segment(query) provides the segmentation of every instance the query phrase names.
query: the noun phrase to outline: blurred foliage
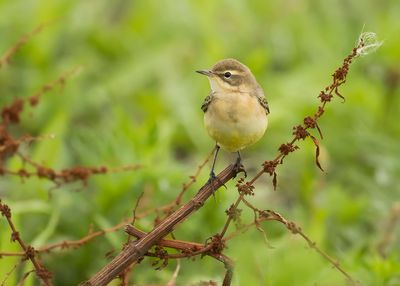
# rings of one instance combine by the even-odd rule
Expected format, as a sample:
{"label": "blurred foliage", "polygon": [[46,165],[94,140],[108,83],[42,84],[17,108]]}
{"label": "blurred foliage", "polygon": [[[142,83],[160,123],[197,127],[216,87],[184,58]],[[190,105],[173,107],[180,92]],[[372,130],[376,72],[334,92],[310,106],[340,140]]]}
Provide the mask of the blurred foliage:
{"label": "blurred foliage", "polygon": [[[365,285],[400,285],[400,226],[395,229],[392,242],[386,246],[386,256],[381,256],[376,247],[382,240],[392,207],[400,201],[400,126],[399,121],[400,85],[400,2],[396,0],[261,1],[70,1],[0,0],[0,55],[13,45],[19,38],[42,23],[50,23],[41,33],[35,36],[14,56],[10,65],[0,70],[0,105],[8,104],[14,97],[27,97],[65,71],[80,65],[84,69],[63,87],[46,94],[38,107],[25,112],[22,124],[14,131],[36,135],[55,134],[55,138],[32,144],[26,151],[34,159],[56,169],[75,165],[112,167],[139,163],[145,166],[139,171],[93,177],[86,188],[75,185],[55,190],[49,195],[50,182],[33,179],[25,182],[7,177],[0,180],[0,195],[12,208],[17,226],[26,241],[36,246],[84,236],[92,225],[94,229],[109,227],[129,216],[140,193],[146,191],[141,208],[161,206],[177,196],[182,184],[213,147],[213,141],[205,134],[200,106],[209,89],[208,82],[193,72],[197,69],[210,67],[219,59],[233,57],[245,63],[252,69],[267,95],[271,109],[269,129],[261,142],[243,152],[245,164],[250,174],[259,169],[263,160],[273,158],[279,145],[290,138],[291,128],[314,110],[320,89],[330,82],[330,75],[351,49],[362,29],[375,32],[386,42],[374,55],[357,60],[342,91],[347,100],[344,105],[336,98],[319,123],[323,133],[321,160],[326,172],[322,173],[315,167],[313,143],[306,141],[300,145],[301,150],[291,155],[278,170],[278,190],[273,192],[270,177],[257,182],[254,204],[264,209],[273,209],[299,224],[319,246],[341,262],[346,270]],[[226,253],[237,262],[233,285],[345,285],[345,279],[299,237],[293,235],[276,223],[264,223],[270,246],[265,246],[261,233],[253,229],[230,242]],[[111,250],[118,251],[126,238],[122,231],[101,237],[77,250],[57,251],[43,257],[45,264],[54,274],[55,285],[75,285],[89,277],[108,261],[104,255]],[[236,192],[233,182],[217,193],[217,202],[209,201],[205,207],[176,231],[176,238],[201,242],[220,230],[226,217],[224,211],[232,202]],[[177,284],[187,285],[211,279],[221,282],[223,275],[223,266],[210,258],[183,261]],[[175,269],[175,261],[161,271],[152,270],[151,259],[145,259],[132,273],[134,285],[166,284]],[[18,246],[9,242],[10,234],[3,218],[0,222],[0,250],[17,251]],[[17,259],[3,258],[0,262],[0,278],[13,267]],[[154,215],[137,222],[142,229],[151,230]],[[221,169],[235,157],[225,153],[220,157],[217,168]],[[208,166],[191,191],[191,195],[207,178]],[[22,271],[15,271],[6,285],[16,285]],[[39,285],[32,275],[25,285]],[[247,209],[242,216],[250,221],[253,215]],[[10,166],[18,167],[21,162],[9,161]]]}

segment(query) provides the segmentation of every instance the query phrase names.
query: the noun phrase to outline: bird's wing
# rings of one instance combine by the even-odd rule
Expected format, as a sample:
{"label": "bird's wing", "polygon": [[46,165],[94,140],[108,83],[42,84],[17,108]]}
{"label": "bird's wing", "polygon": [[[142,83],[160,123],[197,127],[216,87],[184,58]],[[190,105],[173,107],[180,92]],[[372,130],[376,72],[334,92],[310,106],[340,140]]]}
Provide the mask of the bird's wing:
{"label": "bird's wing", "polygon": [[265,109],[267,115],[268,114],[270,113],[269,108],[269,107],[268,103],[265,97],[258,97],[258,100],[262,107]]}
{"label": "bird's wing", "polygon": [[258,91],[257,93],[256,91],[256,96],[261,106],[264,108],[267,115],[270,113],[269,106],[267,101],[265,97],[263,92]]}
{"label": "bird's wing", "polygon": [[204,111],[202,112],[206,112],[210,103],[211,103],[214,97],[214,92],[211,92],[204,100],[202,105],[201,108]]}

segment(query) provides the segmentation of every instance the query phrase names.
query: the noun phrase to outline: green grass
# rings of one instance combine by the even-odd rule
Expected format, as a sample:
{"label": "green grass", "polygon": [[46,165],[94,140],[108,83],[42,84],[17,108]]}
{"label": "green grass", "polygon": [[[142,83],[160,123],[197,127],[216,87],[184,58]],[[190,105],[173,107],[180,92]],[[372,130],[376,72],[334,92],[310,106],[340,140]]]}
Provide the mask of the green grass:
{"label": "green grass", "polygon": [[[210,67],[221,58],[234,57],[250,66],[266,93],[271,111],[268,131],[261,141],[242,153],[251,176],[263,161],[274,157],[280,144],[291,138],[291,128],[316,109],[318,92],[330,82],[332,73],[351,49],[362,29],[376,32],[385,44],[375,53],[359,60],[353,65],[342,93],[347,99],[344,105],[336,97],[319,123],[325,138],[321,142],[321,163],[327,172],[321,173],[314,164],[314,147],[310,141],[300,143],[301,150],[289,156],[278,170],[278,188],[275,192],[268,177],[257,182],[254,202],[259,208],[276,210],[299,225],[325,251],[340,262],[347,271],[364,285],[400,285],[400,227],[396,228],[386,258],[379,255],[376,247],[382,239],[391,208],[400,200],[400,127],[399,123],[400,93],[400,46],[398,13],[400,5],[399,1],[250,1],[177,2],[165,1],[4,1],[0,2],[0,55],[13,45],[19,37],[45,22],[51,23],[17,52],[9,66],[0,69],[0,105],[4,106],[16,97],[27,97],[71,68],[82,66],[82,72],[67,81],[66,85],[43,96],[39,106],[24,112],[22,123],[14,131],[18,134],[48,135],[54,133],[55,138],[34,143],[24,150],[35,160],[53,168],[60,169],[77,165],[114,167],[141,163],[143,168],[137,171],[92,177],[86,188],[76,192],[80,185],[67,186],[48,194],[51,183],[33,178],[24,182],[7,176],[0,180],[0,197],[14,210],[14,219],[25,241],[37,247],[66,239],[79,239],[87,233],[91,225],[96,229],[112,226],[129,216],[140,193],[145,190],[144,208],[160,206],[175,198],[182,185],[211,150],[213,143],[204,130],[200,105],[209,91],[208,82],[193,71]],[[263,223],[271,247],[266,246],[261,233],[253,229],[231,241],[225,253],[237,262],[233,285],[345,285],[345,278],[302,240],[276,223]],[[126,239],[122,232],[106,235],[77,250],[65,250],[41,255],[45,264],[53,273],[55,285],[76,285],[89,277],[108,262],[104,255],[111,250],[118,251]],[[232,181],[217,194],[217,203],[210,201],[175,232],[178,239],[202,242],[220,230],[226,217],[224,211],[235,200],[235,189]],[[185,285],[211,280],[222,281],[224,269],[220,263],[207,257],[184,261],[176,284]],[[153,270],[150,259],[146,259],[132,272],[133,285],[167,284],[175,268],[175,261],[161,271]],[[0,219],[0,251],[18,251],[18,245],[9,242],[10,234],[4,219]],[[15,263],[16,259],[2,258],[0,262],[0,281]],[[218,171],[234,159],[230,154],[222,153],[217,166]],[[208,165],[189,192],[193,194],[207,178]],[[138,221],[143,230],[151,230],[154,216]],[[16,285],[23,271],[13,272],[6,285]],[[22,162],[12,158],[7,165],[16,169]],[[24,285],[40,285],[33,275]],[[252,220],[251,210],[244,210],[244,218]]]}

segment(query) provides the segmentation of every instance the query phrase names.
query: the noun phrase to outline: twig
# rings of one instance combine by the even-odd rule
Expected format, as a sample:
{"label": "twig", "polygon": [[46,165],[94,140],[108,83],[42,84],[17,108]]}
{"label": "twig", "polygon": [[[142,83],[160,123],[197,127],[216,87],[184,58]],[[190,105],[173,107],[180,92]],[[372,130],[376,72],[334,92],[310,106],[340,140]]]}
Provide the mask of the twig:
{"label": "twig", "polygon": [[180,192],[177,197],[170,202],[160,207],[148,209],[136,215],[137,218],[141,218],[146,216],[154,212],[163,212],[168,215],[172,213],[174,209],[175,209],[181,205],[182,198],[183,196],[190,188],[196,181],[201,171],[210,159],[213,154],[214,150],[214,148],[207,156],[202,163],[198,166],[196,171],[194,175],[190,175],[188,181],[182,184],[182,188]]}
{"label": "twig", "polygon": [[187,217],[200,208],[209,197],[221,186],[237,175],[238,170],[234,165],[230,165],[218,175],[217,179],[203,186],[193,198],[159,224],[150,232],[137,242],[131,242],[127,244],[123,251],[97,273],[88,281],[82,285],[106,285],[127,267],[132,263],[139,260],[155,243],[172,231],[176,226],[184,221]]}
{"label": "twig", "polygon": [[[207,255],[212,257],[223,263],[225,267],[226,271],[224,278],[223,286],[230,286],[233,274],[234,262],[230,258],[225,255],[221,253],[215,253],[209,250],[214,249],[214,245],[210,244],[203,244],[178,240],[161,239],[157,243],[159,246],[171,248],[182,251],[182,254],[169,254],[168,258],[176,259],[192,257],[198,255]],[[142,231],[131,225],[126,225],[125,230],[128,234],[135,237],[139,239],[143,238],[146,234],[146,233]]]}
{"label": "twig", "polygon": [[223,240],[227,241],[233,238],[247,230],[251,227],[265,221],[277,221],[285,225],[288,230],[294,234],[298,234],[304,238],[307,242],[309,246],[331,263],[333,267],[340,271],[353,285],[358,285],[358,282],[351,277],[341,266],[339,262],[335,260],[319,248],[302,230],[302,229],[293,222],[286,219],[279,213],[271,210],[261,210],[255,207],[249,202],[243,198],[243,201],[246,205],[257,213],[258,217],[254,221],[239,228],[234,232],[229,235],[224,237]]}
{"label": "twig", "polygon": [[54,88],[58,86],[63,87],[67,81],[69,79],[80,73],[82,69],[82,66],[77,66],[65,72],[60,76],[56,79],[51,82],[47,83],[40,87],[38,91],[36,91],[33,95],[28,98],[28,101],[31,106],[36,106],[39,102],[42,95],[48,92],[53,90]]}
{"label": "twig", "polygon": [[33,247],[25,244],[15,226],[11,218],[11,211],[8,205],[4,204],[0,202],[0,210],[1,214],[5,217],[12,232],[11,237],[11,241],[17,241],[21,247],[24,251],[25,255],[25,259],[29,259],[32,263],[35,269],[36,274],[41,281],[47,286],[52,286],[51,279],[51,273],[45,268],[37,257],[35,251]]}
{"label": "twig", "polygon": [[[27,260],[21,259],[20,258],[19,262],[14,265],[13,265],[12,269],[8,271],[5,275],[3,280],[1,284],[1,286],[4,286],[5,282],[7,281],[10,276],[17,268],[19,266],[24,262]],[[1,259],[1,255],[0,257]]]}
{"label": "twig", "polygon": [[[47,245],[35,249],[35,253],[48,253],[56,249],[75,249],[80,247],[83,245],[88,243],[98,237],[108,233],[116,231],[122,228],[132,220],[130,219],[126,219],[112,227],[94,232],[90,232],[85,236],[80,239],[76,240],[64,240],[64,241]],[[0,257],[5,256],[24,256],[26,252],[0,252]]]}
{"label": "twig", "polygon": [[177,263],[177,264],[174,272],[171,278],[165,286],[175,286],[176,284],[176,280],[178,276],[180,269],[180,261],[178,258]]}
{"label": "twig", "polygon": [[17,286],[21,286],[24,285],[25,280],[26,280],[31,273],[35,271],[33,270],[26,272],[22,277],[20,281],[18,282]]}
{"label": "twig", "polygon": [[[317,122],[320,117],[324,114],[325,110],[326,104],[330,102],[335,95],[344,100],[344,98],[339,91],[339,87],[346,82],[346,78],[351,64],[354,60],[361,55],[364,55],[373,50],[373,47],[379,46],[381,43],[377,41],[375,36],[375,46],[370,33],[363,33],[360,37],[356,47],[354,47],[349,55],[344,59],[343,63],[332,75],[332,83],[327,86],[319,93],[318,97],[321,102],[316,111],[312,116],[306,116],[301,124],[293,127],[293,138],[287,143],[281,145],[278,149],[278,153],[274,159],[270,161],[266,161],[262,164],[263,168],[250,180],[244,183],[243,181],[237,185],[239,193],[239,196],[234,204],[234,209],[236,209],[241,203],[244,196],[253,194],[254,184],[262,175],[269,174],[272,178],[273,186],[275,190],[277,186],[277,175],[276,170],[277,166],[283,164],[283,160],[291,153],[299,149],[299,148],[295,143],[310,137],[316,148],[316,165],[322,170],[319,160],[319,156],[320,150],[318,140],[307,130],[315,128],[322,138],[322,134]],[[223,237],[233,219],[229,216],[220,233]]]}
{"label": "twig", "polygon": [[47,23],[40,25],[27,34],[22,36],[13,46],[6,51],[0,59],[0,68],[10,63],[12,56],[32,37],[42,31],[44,27],[45,27],[49,24]]}
{"label": "twig", "polygon": [[[345,81],[349,70],[349,66],[355,58],[367,52],[364,41],[365,37],[361,36],[358,43],[349,56],[345,58],[343,65],[334,72],[333,77],[333,83],[320,92],[319,96],[321,103],[314,115],[305,117],[303,124],[298,125],[293,128],[293,139],[287,143],[280,146],[278,155],[274,160],[263,162],[263,168],[248,182],[244,183],[243,181],[238,183],[239,196],[232,208],[232,214],[236,213],[238,207],[245,196],[254,194],[254,182],[265,173],[269,174],[272,178],[274,189],[277,185],[277,178],[276,167],[280,164],[282,164],[285,157],[299,148],[293,143],[310,137],[316,148],[316,165],[322,170],[319,160],[319,154],[320,150],[318,141],[315,136],[309,133],[308,129],[317,129],[318,133],[322,136],[317,120],[323,115],[326,103],[330,101],[334,95],[344,99],[338,89]],[[214,181],[210,184],[205,185],[195,197],[185,205],[168,217],[143,238],[136,242],[130,242],[121,253],[83,285],[105,285],[115,277],[129,265],[144,256],[152,245],[153,245],[167,234],[171,232],[175,226],[197,209],[201,207],[204,202],[213,192],[217,188],[216,183],[222,183],[218,187],[233,177],[233,172],[232,165],[222,172],[228,171],[232,175],[224,176],[224,181],[220,178]],[[214,236],[213,239],[221,240],[226,232],[233,218],[230,214],[220,234]],[[375,45],[368,36],[368,48]],[[208,194],[200,199],[199,194],[201,195]]]}
{"label": "twig", "polygon": [[144,192],[141,192],[137,200],[134,208],[132,214],[132,221],[131,223],[134,227],[137,218],[136,211],[137,213],[137,209],[142,198],[144,194]]}

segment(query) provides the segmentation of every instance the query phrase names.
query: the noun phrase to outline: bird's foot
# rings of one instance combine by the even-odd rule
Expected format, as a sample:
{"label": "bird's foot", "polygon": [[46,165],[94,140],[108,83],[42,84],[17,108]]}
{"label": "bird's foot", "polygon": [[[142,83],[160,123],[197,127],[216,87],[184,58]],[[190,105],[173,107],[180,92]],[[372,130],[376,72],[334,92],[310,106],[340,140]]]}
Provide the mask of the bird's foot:
{"label": "bird's foot", "polygon": [[[238,173],[243,172],[244,174],[245,179],[247,177],[247,173],[244,166],[241,162],[240,158],[238,158],[235,163],[234,166],[234,170],[237,175]],[[236,175],[235,176],[236,178]]]}
{"label": "bird's foot", "polygon": [[212,189],[213,193],[214,201],[215,199],[215,193],[217,189],[216,187],[215,189],[214,181],[216,181],[218,182],[227,189],[226,185],[215,175],[214,171],[211,171],[210,174],[209,178],[207,182],[207,184],[211,184]]}

